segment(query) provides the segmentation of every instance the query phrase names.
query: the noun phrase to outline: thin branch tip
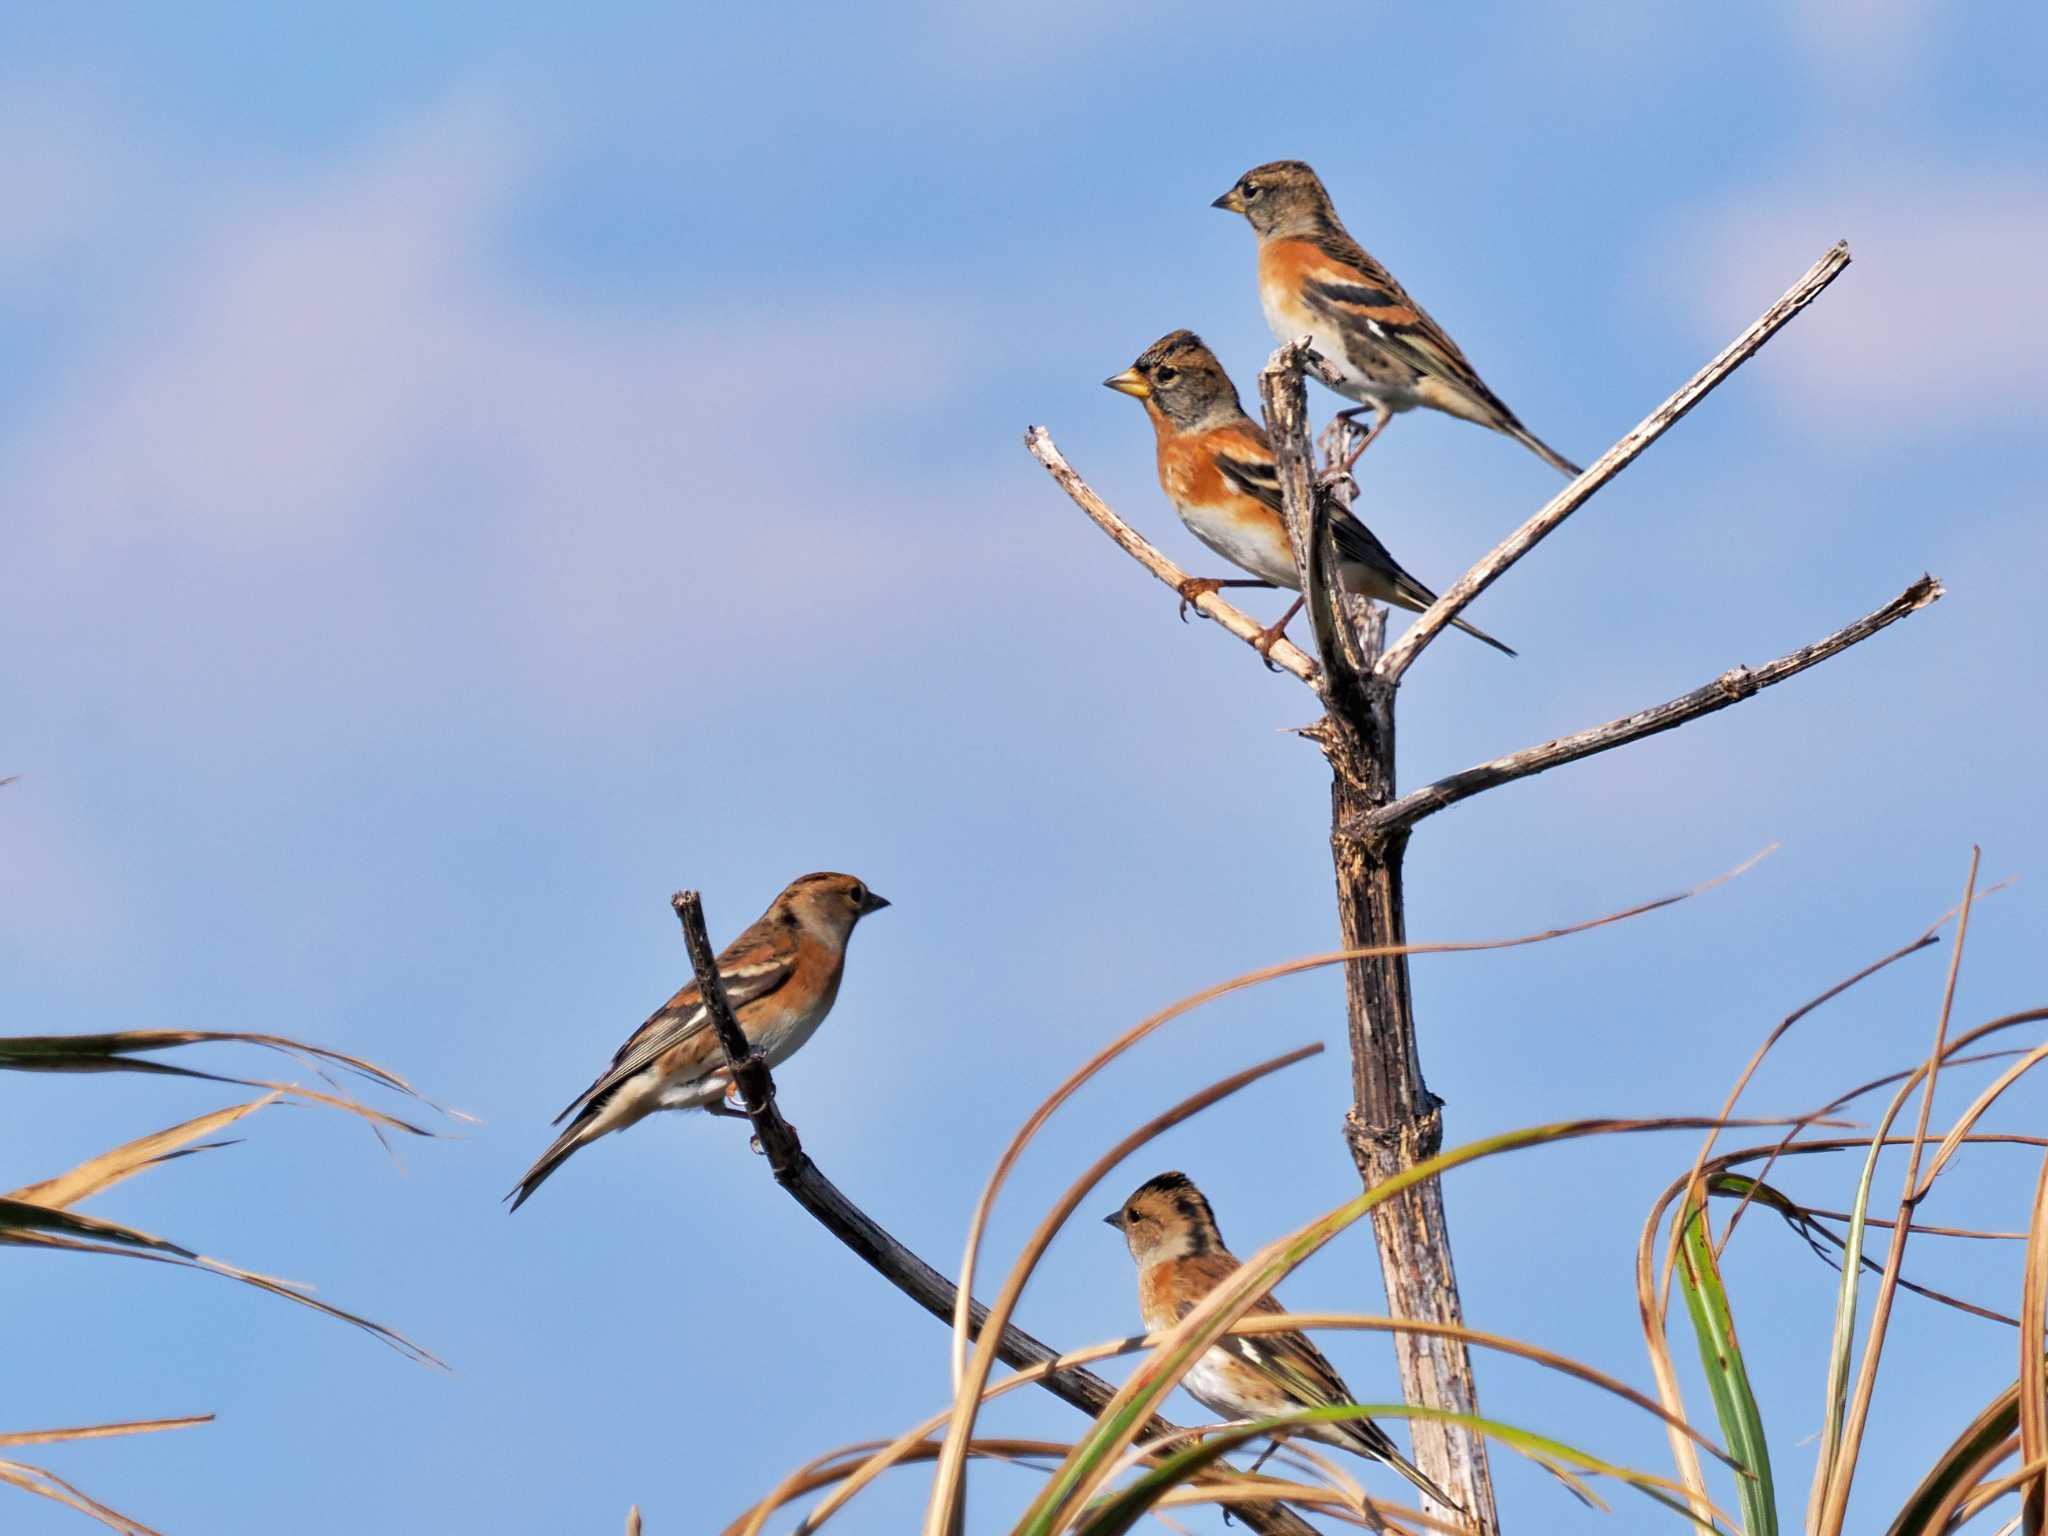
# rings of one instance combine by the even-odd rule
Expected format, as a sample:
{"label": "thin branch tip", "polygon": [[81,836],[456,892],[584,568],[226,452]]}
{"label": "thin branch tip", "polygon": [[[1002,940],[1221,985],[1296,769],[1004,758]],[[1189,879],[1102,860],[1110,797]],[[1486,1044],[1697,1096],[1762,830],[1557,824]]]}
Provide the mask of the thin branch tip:
{"label": "thin branch tip", "polygon": [[1681,387],[1455,582],[1384,652],[1377,665],[1378,676],[1396,685],[1421,651],[1458,617],[1464,608],[1753,356],[1785,325],[1811,305],[1846,267],[1849,261],[1847,241],[1838,242],[1750,325]]}
{"label": "thin branch tip", "polygon": [[[1033,425],[1025,434],[1025,447],[1069,497],[1117,545],[1164,584],[1178,592],[1189,576],[1114,511],[1063,457],[1046,428]],[[1266,634],[1263,626],[1213,592],[1202,592],[1185,604],[1256,649]],[[1273,667],[1290,673],[1315,688],[1321,669],[1315,659],[1283,637],[1261,655]]]}

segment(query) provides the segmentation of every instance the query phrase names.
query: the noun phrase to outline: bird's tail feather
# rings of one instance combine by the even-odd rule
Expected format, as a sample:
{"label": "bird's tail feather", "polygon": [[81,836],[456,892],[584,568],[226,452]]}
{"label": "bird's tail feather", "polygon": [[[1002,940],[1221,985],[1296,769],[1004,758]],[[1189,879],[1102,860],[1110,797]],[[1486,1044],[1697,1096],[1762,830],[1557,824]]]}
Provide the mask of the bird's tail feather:
{"label": "bird's tail feather", "polygon": [[1543,459],[1569,479],[1575,479],[1583,472],[1581,468],[1549,446],[1510,416],[1499,428]]}
{"label": "bird's tail feather", "polygon": [[516,1186],[505,1198],[510,1201],[510,1211],[516,1211],[554,1171],[591,1137],[587,1118],[580,1119],[561,1133],[528,1170]]}
{"label": "bird's tail feather", "polygon": [[1507,645],[1459,617],[1452,620],[1453,626],[1491,646],[1509,657],[1516,657],[1518,653]]}
{"label": "bird's tail feather", "polygon": [[1462,1507],[1397,1450],[1384,1453],[1383,1459],[1407,1480],[1430,1498],[1451,1509],[1462,1511]]}
{"label": "bird's tail feather", "polygon": [[1447,1508],[1462,1511],[1462,1507],[1402,1454],[1385,1431],[1370,1419],[1349,1421],[1341,1426],[1365,1454],[1390,1466],[1421,1491]]}

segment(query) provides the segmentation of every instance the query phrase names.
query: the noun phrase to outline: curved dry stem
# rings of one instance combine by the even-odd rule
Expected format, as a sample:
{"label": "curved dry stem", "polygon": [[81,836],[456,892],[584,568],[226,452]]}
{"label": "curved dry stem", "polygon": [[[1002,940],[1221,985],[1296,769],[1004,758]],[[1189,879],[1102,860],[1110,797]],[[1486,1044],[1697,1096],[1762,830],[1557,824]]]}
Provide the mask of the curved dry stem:
{"label": "curved dry stem", "polygon": [[[1812,1522],[1816,1536],[1840,1536],[1868,1414],[1914,1207],[1918,1200],[1918,1177],[1940,1065],[1948,1051],[1947,1034],[1965,945],[1981,853],[1973,846],[1956,938],[1933,1041],[1921,1080],[1921,1101],[1897,1213],[1900,1225],[1888,1246],[1885,1268],[1874,1296],[1855,1387],[1844,1416],[1828,1415],[1816,1467],[1817,1520]],[[1868,1169],[1845,1248],[1843,1309],[1853,1327],[1853,1305],[1862,1260],[1860,1211],[1867,1205]],[[1903,1101],[1901,1096],[1888,1111],[1878,1133],[1879,1145]],[[1831,1364],[1830,1401],[1835,1401],[1834,1369]],[[1839,1436],[1827,1433],[1839,1423]]]}
{"label": "curved dry stem", "polygon": [[[829,1465],[836,1458],[859,1452],[869,1443],[863,1442],[817,1459],[783,1482],[788,1490],[774,1505],[766,1500],[723,1528],[722,1536],[757,1536],[777,1507],[839,1481],[853,1471],[856,1464]],[[977,1458],[1020,1462],[1061,1457],[1069,1447],[1060,1442],[1008,1438],[986,1438],[975,1441],[969,1453]],[[941,1450],[940,1442],[927,1440],[915,1446],[900,1460],[910,1462],[935,1459]],[[807,1523],[802,1529],[815,1529]]]}
{"label": "curved dry stem", "polygon": [[[1591,1366],[1533,1344],[1462,1325],[1347,1313],[1246,1314],[1228,1332],[1245,1336],[1292,1330],[1334,1330],[1423,1333],[1456,1338],[1466,1343],[1521,1358],[1579,1379],[1621,1398],[1668,1423],[1673,1422],[1665,1410],[1647,1396]],[[888,1443],[869,1442],[867,1461],[844,1480],[799,1529],[813,1530],[896,1461],[908,1448],[921,1442],[951,1417],[951,1407],[941,1410]],[[1170,1335],[1150,1332],[1069,1351],[1053,1361],[1029,1367],[985,1386],[980,1394],[984,1403],[1060,1371],[1159,1347]],[[1728,1453],[1691,1425],[1679,1419],[1675,1426],[1725,1464],[1735,1465]],[[842,1450],[817,1459],[791,1474],[788,1482],[848,1451]],[[742,1536],[757,1536],[759,1525],[736,1528]],[[787,1501],[777,1491],[763,1508]]]}
{"label": "curved dry stem", "polygon": [[996,1198],[1024,1149],[1053,1114],[1084,1085],[1126,1051],[1164,1025],[1216,999],[1276,979],[1364,959],[1487,951],[1527,946],[1587,932],[1677,904],[1714,889],[1748,872],[1777,849],[1774,843],[1725,873],[1681,892],[1640,903],[1589,920],[1506,939],[1372,946],[1311,956],[1247,972],[1187,996],[1144,1019],[1095,1054],[1053,1090],[1024,1123],[999,1158],[971,1214],[956,1297],[950,1360],[956,1391],[966,1372],[969,1314],[980,1244]]}
{"label": "curved dry stem", "polygon": [[[1409,1187],[1473,1161],[1532,1146],[1592,1136],[1653,1130],[1704,1129],[1710,1122],[1702,1117],[1663,1117],[1651,1119],[1602,1118],[1554,1123],[1500,1134],[1425,1158],[1303,1227],[1262,1247],[1196,1305],[1147,1361],[1140,1366],[1098,1418],[1097,1430],[1064,1466],[1027,1513],[1026,1527],[1081,1509],[1098,1492],[1107,1461],[1137,1435],[1141,1413],[1177,1385],[1188,1369],[1286,1274],[1374,1208]],[[1410,1406],[1388,1412],[1463,1422],[1463,1416]],[[1750,1124],[1783,1124],[1773,1119]]]}
{"label": "curved dry stem", "polygon": [[[1902,1082],[1918,1070],[1918,1066],[1882,1076],[1849,1090],[1820,1110],[1816,1115],[1831,1115],[1868,1093]],[[2010,1058],[2022,1054],[2021,1050],[2003,1050],[1969,1055],[1951,1055],[1947,1065],[1951,1068]],[[1732,1235],[1733,1224],[1749,1209],[1750,1197],[1746,1196],[1732,1212],[1717,1249],[1717,1256],[1724,1251]],[[1801,1132],[1815,1122],[1811,1119],[1803,1119],[1793,1124],[1779,1144],[1780,1151],[1788,1148]],[[1776,1160],[1775,1153],[1756,1174],[1759,1181],[1767,1178]],[[2030,1015],[2016,1015],[2004,1025],[2025,1021]],[[1853,1213],[1842,1213],[1842,1220],[1853,1220]],[[1882,1224],[1888,1226],[1894,1224],[1887,1220]],[[1866,1214],[1866,1225],[1871,1223]]]}
{"label": "curved dry stem", "polygon": [[2023,1280],[2019,1342],[2018,1409],[2021,1455],[2026,1464],[2009,1482],[2015,1487],[2024,1484],[2021,1515],[2023,1528],[2030,1536],[2038,1536],[2048,1509],[2048,1389],[2048,1378],[2039,1367],[2048,1348],[2048,1158],[2044,1158],[2036,1186]]}

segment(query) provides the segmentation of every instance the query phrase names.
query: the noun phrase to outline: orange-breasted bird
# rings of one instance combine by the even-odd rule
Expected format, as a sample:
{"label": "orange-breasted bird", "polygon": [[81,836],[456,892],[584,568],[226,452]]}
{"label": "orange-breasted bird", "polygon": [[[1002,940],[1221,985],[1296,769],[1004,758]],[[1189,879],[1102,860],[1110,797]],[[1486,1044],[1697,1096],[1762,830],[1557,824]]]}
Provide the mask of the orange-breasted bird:
{"label": "orange-breasted bird", "polygon": [[[1179,585],[1182,607],[1202,593],[1228,586],[1276,586],[1299,591],[1300,581],[1284,519],[1278,469],[1265,428],[1245,414],[1231,380],[1198,335],[1177,329],[1148,347],[1128,369],[1104,381],[1107,387],[1140,399],[1156,433],[1159,484],[1187,527],[1208,547],[1259,579],[1252,581],[1192,578]],[[1346,512],[1332,523],[1343,589],[1419,613],[1435,601],[1435,594],[1403,569],[1365,525]],[[1299,598],[1255,643],[1268,654],[1302,603]],[[1459,617],[1452,624],[1511,657],[1515,651]]]}
{"label": "orange-breasted bird", "polygon": [[[1182,1172],[1165,1172],[1140,1185],[1105,1221],[1123,1234],[1138,1268],[1140,1308],[1148,1332],[1169,1331],[1241,1265],[1223,1242],[1207,1200]],[[1229,1420],[1264,1419],[1302,1410],[1351,1404],[1356,1400],[1334,1369],[1304,1333],[1289,1331],[1221,1338],[1187,1371],[1180,1383],[1205,1407]],[[1386,1433],[1368,1418],[1309,1423],[1291,1431],[1387,1464],[1431,1498],[1452,1509],[1460,1507],[1400,1453]],[[1253,1305],[1252,1312],[1279,1313],[1286,1310],[1270,1292]]]}
{"label": "orange-breasted bird", "polygon": [[1344,376],[1338,392],[1375,411],[1374,424],[1350,459],[1355,460],[1395,414],[1423,405],[1490,428],[1515,439],[1570,478],[1582,471],[1530,432],[1480,377],[1457,344],[1345,230],[1320,179],[1307,163],[1274,161],[1245,172],[1213,206],[1244,215],[1258,236],[1260,301],[1272,332],[1283,342],[1308,333],[1316,350]]}
{"label": "orange-breasted bird", "polygon": [[[831,1010],[841,983],[848,939],[860,919],[891,904],[852,875],[820,871],[795,879],[757,920],[717,957],[716,965],[736,1017],[751,1044],[771,1067],[778,1066],[808,1040]],[[609,1068],[554,1120],[570,1122],[507,1196],[514,1211],[577,1149],[610,1132],[624,1129],[657,1110],[702,1108],[714,1113],[735,1113],[723,1102],[732,1083],[694,979],[637,1029],[617,1051]]]}

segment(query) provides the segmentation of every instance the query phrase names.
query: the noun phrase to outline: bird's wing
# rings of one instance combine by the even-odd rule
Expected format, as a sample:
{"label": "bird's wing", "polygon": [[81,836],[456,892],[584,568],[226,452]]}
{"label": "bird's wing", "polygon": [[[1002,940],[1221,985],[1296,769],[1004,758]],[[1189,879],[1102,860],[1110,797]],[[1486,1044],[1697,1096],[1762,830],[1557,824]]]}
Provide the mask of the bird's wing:
{"label": "bird's wing", "polygon": [[[1224,1335],[1213,1347],[1224,1350],[1271,1381],[1304,1409],[1354,1404],[1355,1399],[1334,1368],[1304,1333],[1288,1331],[1253,1335]],[[1383,1430],[1367,1418],[1334,1422],[1330,1427],[1355,1442],[1366,1454],[1384,1460],[1398,1460],[1398,1452]],[[1207,1284],[1197,1287],[1201,1295],[1238,1268],[1238,1260],[1224,1252],[1181,1259],[1179,1264],[1218,1271]],[[1270,1292],[1252,1305],[1251,1313],[1279,1314],[1287,1308]],[[1183,1319],[1195,1304],[1191,1298],[1175,1309]]]}
{"label": "bird's wing", "polygon": [[1274,452],[1266,440],[1266,434],[1251,421],[1214,432],[1208,441],[1208,449],[1217,461],[1217,467],[1232,489],[1278,512],[1280,508],[1280,467],[1274,463]]}
{"label": "bird's wing", "polygon": [[[556,1118],[556,1125],[583,1108],[600,1104],[614,1089],[680,1043],[702,1033],[710,1022],[695,981],[684,986],[622,1044],[606,1071]],[[797,971],[795,942],[777,933],[749,931],[718,957],[718,970],[735,1015],[786,985]]]}
{"label": "bird's wing", "polygon": [[1511,421],[1512,414],[1489,389],[1460,348],[1374,257],[1348,238],[1329,237],[1317,243],[1327,261],[1304,275],[1304,296],[1311,307],[1354,335],[1359,335],[1423,375],[1437,378]]}
{"label": "bird's wing", "polygon": [[1435,602],[1435,594],[1400,565],[1377,537],[1359,519],[1347,515],[1332,519],[1332,533],[1340,557],[1365,565],[1385,575],[1400,598],[1418,612]]}

